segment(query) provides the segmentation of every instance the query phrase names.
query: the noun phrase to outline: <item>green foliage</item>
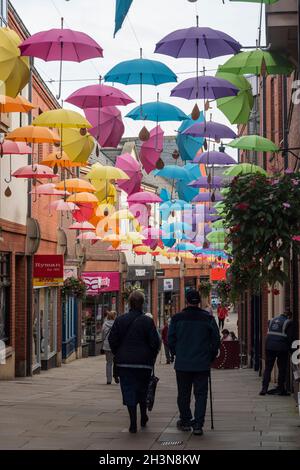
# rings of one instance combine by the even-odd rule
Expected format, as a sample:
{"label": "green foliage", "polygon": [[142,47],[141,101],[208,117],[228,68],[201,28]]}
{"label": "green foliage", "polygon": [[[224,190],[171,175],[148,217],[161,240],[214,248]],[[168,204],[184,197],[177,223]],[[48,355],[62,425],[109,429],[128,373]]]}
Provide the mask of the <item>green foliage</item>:
{"label": "green foliage", "polygon": [[223,280],[218,282],[215,289],[221,302],[222,306],[227,306],[234,302],[236,299],[234,298],[231,284],[228,282]]}
{"label": "green foliage", "polygon": [[199,291],[201,296],[208,298],[210,294],[211,293],[212,287],[211,283],[208,281],[201,281],[199,287]]}

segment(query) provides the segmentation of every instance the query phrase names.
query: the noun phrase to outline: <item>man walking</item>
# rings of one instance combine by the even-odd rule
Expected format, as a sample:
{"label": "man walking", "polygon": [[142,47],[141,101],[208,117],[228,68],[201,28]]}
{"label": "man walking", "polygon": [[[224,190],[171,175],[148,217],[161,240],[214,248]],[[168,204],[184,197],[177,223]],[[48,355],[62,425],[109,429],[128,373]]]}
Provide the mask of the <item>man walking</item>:
{"label": "man walking", "polygon": [[[189,290],[186,295],[186,299],[187,307],[181,312],[173,316],[169,327],[168,342],[171,353],[175,356],[175,365],[178,393],[178,397],[177,401],[180,414],[180,418],[176,425],[183,431],[190,431],[192,426],[194,435],[202,435],[207,403],[208,389],[208,383],[210,372],[211,364],[217,356],[220,345],[220,341],[219,330],[215,320],[207,311],[203,310],[199,307],[201,300],[199,292],[195,290]],[[194,420],[190,407],[192,387],[193,388],[195,397],[195,407]]]}
{"label": "man walking", "polygon": [[168,343],[168,335],[169,325],[167,319],[161,332],[162,341],[164,346],[165,353],[166,359],[166,364],[169,364],[174,362],[174,358],[170,350]]}
{"label": "man walking", "polygon": [[[272,395],[278,395],[285,396],[289,395],[286,388],[286,381],[288,362],[288,357],[293,341],[293,323],[291,319],[291,312],[288,311],[272,319],[269,323],[268,333],[267,334],[265,348],[265,368],[262,385],[262,389],[260,393],[263,396],[267,394]],[[271,379],[271,374],[276,361],[277,359],[278,375],[278,387],[268,391],[269,384]]]}

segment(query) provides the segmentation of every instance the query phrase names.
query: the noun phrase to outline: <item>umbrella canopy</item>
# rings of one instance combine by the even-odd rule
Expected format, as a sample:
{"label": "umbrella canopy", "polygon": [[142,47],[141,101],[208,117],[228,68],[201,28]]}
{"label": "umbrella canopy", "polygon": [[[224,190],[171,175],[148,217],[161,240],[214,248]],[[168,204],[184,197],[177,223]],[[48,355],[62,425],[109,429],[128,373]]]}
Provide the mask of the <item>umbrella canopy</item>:
{"label": "umbrella canopy", "polygon": [[79,167],[83,166],[83,163],[73,162],[65,152],[60,153],[62,152],[59,150],[49,154],[48,156],[43,157],[42,162],[45,165],[52,167],[60,167],[64,168]]}
{"label": "umbrella canopy", "polygon": [[150,131],[150,135],[149,139],[142,144],[139,156],[142,164],[147,174],[156,168],[156,164],[159,159],[161,154],[163,150],[164,138],[164,132],[159,125]]}
{"label": "umbrella canopy", "polygon": [[197,58],[210,59],[221,56],[235,54],[240,51],[241,45],[234,39],[225,33],[211,28],[197,27],[192,27],[190,28],[177,30],[168,35],[158,42],[154,52],[178,58]]}
{"label": "umbrella canopy", "polygon": [[97,85],[90,85],[79,89],[69,96],[66,100],[66,102],[70,103],[82,109],[93,108],[100,108],[108,106],[116,106],[127,105],[134,102],[127,94],[117,88],[105,85],[99,84]]}
{"label": "umbrella canopy", "polygon": [[225,231],[221,230],[217,231],[214,231],[208,234],[207,234],[206,238],[210,243],[214,243],[218,244],[220,243],[224,243],[225,239],[227,235],[226,235]]}
{"label": "umbrella canopy", "polygon": [[187,185],[190,186],[194,188],[220,188],[222,185],[222,178],[218,176],[213,176],[215,177],[211,177],[209,181],[208,178],[209,177],[201,177],[194,181],[193,181]]}
{"label": "umbrella canopy", "polygon": [[161,237],[165,236],[165,232],[159,228],[149,227],[142,230],[142,234],[146,239],[159,240]]}
{"label": "umbrella canopy", "polygon": [[37,178],[41,179],[45,179],[56,178],[57,177],[49,167],[44,165],[32,164],[34,165],[29,165],[19,168],[11,175],[17,178],[35,179]]}
{"label": "umbrella canopy", "polygon": [[181,180],[188,181],[190,177],[188,171],[184,168],[186,167],[180,167],[176,165],[167,165],[161,170],[156,170],[152,173],[156,176],[160,176],[166,178]]}
{"label": "umbrella canopy", "polygon": [[25,86],[29,82],[30,72],[29,60],[21,56],[19,47],[21,40],[15,32],[9,28],[0,28],[0,93],[15,98],[18,94]]}
{"label": "umbrella canopy", "polygon": [[101,240],[101,237],[98,237],[95,233],[90,231],[86,231],[79,234],[76,238],[79,240],[84,241],[84,240],[91,241],[96,241]]}
{"label": "umbrella canopy", "polygon": [[75,204],[70,202],[66,202],[63,200],[59,200],[57,201],[53,201],[50,205],[50,206],[52,209],[56,209],[58,211],[78,211],[79,209]]}
{"label": "umbrella canopy", "polygon": [[91,128],[92,126],[82,115],[75,111],[68,110],[64,109],[57,109],[44,112],[34,119],[33,124],[35,126],[43,126],[53,128]]}
{"label": "umbrella canopy", "polygon": [[122,119],[121,112],[114,106],[110,106],[99,109],[95,108],[89,108],[85,110],[85,114],[88,120],[93,126],[89,131],[98,141],[101,147],[112,147],[116,148],[119,144],[124,133],[125,129]]}
{"label": "umbrella canopy", "polygon": [[95,144],[94,138],[88,133],[83,133],[78,129],[65,128],[62,134],[62,148],[73,162],[86,163],[94,148]]}
{"label": "umbrella canopy", "polygon": [[239,90],[238,96],[232,97],[228,97],[222,98],[217,100],[217,106],[229,120],[233,124],[247,124],[254,104],[254,99],[252,91],[252,87],[250,83],[246,78],[241,75],[237,75],[230,73],[226,73],[218,71],[216,75],[218,77],[223,78],[235,85]]}
{"label": "umbrella canopy", "polygon": [[162,202],[162,199],[154,193],[149,192],[145,191],[141,191],[141,192],[136,193],[129,196],[127,200],[130,203],[139,203],[143,204],[154,203],[158,203]]}
{"label": "umbrella canopy", "polygon": [[169,224],[167,223],[162,224],[162,229],[163,229],[165,233],[170,234],[177,232],[179,232],[188,231],[186,232],[192,231],[192,225],[189,224],[185,222],[173,222]]}
{"label": "umbrella canopy", "polygon": [[197,120],[193,120],[190,115],[188,120],[183,121],[178,130],[178,133],[176,138],[176,142],[181,157],[183,161],[193,160],[198,151],[200,150],[204,143],[204,138],[200,137],[194,137],[190,135],[184,135],[183,131],[189,128],[196,123],[200,123],[204,121],[204,113],[201,111],[200,116]]}
{"label": "umbrella canopy", "polygon": [[125,172],[129,178],[127,182],[122,180],[117,181],[118,187],[124,191],[129,195],[140,191],[142,179],[143,179],[143,175],[141,171],[141,165],[128,153],[126,153],[117,157],[115,167]]}
{"label": "umbrella canopy", "polygon": [[121,28],[130,8],[133,0],[116,0],[115,22],[115,26],[114,37],[116,34]]}
{"label": "umbrella canopy", "polygon": [[178,199],[176,200],[172,200],[164,202],[160,205],[160,211],[170,211],[168,212],[174,211],[192,210],[192,205],[187,202],[188,201]]}
{"label": "umbrella canopy", "polygon": [[7,134],[6,139],[18,142],[23,142],[35,144],[40,143],[59,143],[60,141],[59,137],[52,131],[50,129],[42,127],[30,125],[31,126],[26,126],[14,129],[13,131]]}
{"label": "umbrella canopy", "polygon": [[190,135],[198,137],[204,137],[219,141],[226,138],[235,138],[236,136],[235,132],[227,126],[216,122],[210,121],[206,121],[202,123],[197,123],[193,125],[189,128],[182,132],[185,135]]}
{"label": "umbrella canopy", "polygon": [[86,231],[90,231],[95,230],[95,227],[90,223],[86,221],[82,222],[77,222],[73,224],[69,227],[67,227],[71,230]]}
{"label": "umbrella canopy", "polygon": [[61,190],[65,189],[72,193],[86,192],[92,193],[96,192],[96,188],[87,181],[77,178],[72,178],[64,181],[62,181],[56,185],[56,189]]}
{"label": "umbrella canopy", "polygon": [[208,152],[205,152],[201,154],[196,156],[196,158],[192,162],[197,163],[209,165],[229,165],[234,164],[237,162],[232,157],[224,152],[212,151]]}
{"label": "umbrella canopy", "polygon": [[223,200],[223,196],[218,192],[211,192],[213,193],[207,192],[199,193],[193,200],[193,202],[210,202],[221,201]]}
{"label": "umbrella canopy", "polygon": [[171,194],[169,190],[164,188],[162,189],[161,190],[159,196],[161,197],[162,201],[166,201],[171,200]]}
{"label": "umbrella canopy", "polygon": [[92,165],[91,169],[87,175],[87,178],[91,180],[129,180],[129,176],[122,170],[120,168],[116,168],[111,166],[103,166],[98,162],[93,165]]}
{"label": "umbrella canopy", "polygon": [[231,83],[224,79],[214,77],[210,76],[201,76],[199,77],[186,79],[175,87],[171,92],[171,97],[179,97],[184,98],[188,100],[199,99],[210,99],[214,100],[220,98],[230,96],[236,96],[239,92],[238,88]]}
{"label": "umbrella canopy", "polygon": [[99,204],[97,197],[89,192],[78,192],[68,197],[67,202],[72,202],[76,204],[79,203],[87,204],[91,205],[96,206]]}
{"label": "umbrella canopy", "polygon": [[185,121],[189,117],[181,110],[177,107],[168,103],[157,101],[154,102],[149,102],[135,108],[125,116],[134,120],[147,120],[156,122],[171,121]]}
{"label": "umbrella canopy", "polygon": [[104,79],[106,82],[119,83],[126,85],[134,85],[138,84],[145,85],[152,85],[157,86],[161,84],[173,82],[177,82],[177,77],[168,66],[161,62],[154,60],[140,58],[119,63],[114,67],[105,75]]}
{"label": "umbrella canopy", "polygon": [[243,136],[236,139],[228,144],[229,147],[245,150],[261,152],[275,152],[279,151],[279,147],[270,140],[266,138],[262,137],[258,135],[246,135],[248,136]]}
{"label": "umbrella canopy", "polygon": [[22,96],[18,96],[15,98],[9,97],[11,96],[0,95],[0,114],[3,113],[10,113],[14,112],[23,113],[27,113],[34,109],[36,107]]}
{"label": "umbrella canopy", "polygon": [[265,175],[267,175],[266,171],[262,168],[256,165],[255,165],[248,163],[243,163],[234,166],[228,169],[223,173],[225,176],[229,176],[231,177],[238,176],[242,174],[250,174],[259,173]]}
{"label": "umbrella canopy", "polygon": [[179,251],[192,251],[196,248],[194,244],[192,243],[189,242],[185,243],[178,243],[174,248]]}
{"label": "umbrella canopy", "polygon": [[175,187],[179,198],[189,202],[193,200],[199,192],[198,189],[193,188],[189,186],[188,185],[188,181],[177,180],[176,183]]}
{"label": "umbrella canopy", "polygon": [[34,191],[31,191],[31,194],[43,195],[48,196],[66,196],[71,194],[66,191],[60,191],[56,189],[56,185],[53,183],[45,183],[47,184],[42,184],[38,186],[35,187]]}
{"label": "umbrella canopy", "polygon": [[0,155],[22,155],[31,154],[32,152],[32,148],[23,142],[16,142],[8,140],[4,140],[4,142],[0,144]]}
{"label": "umbrella canopy", "polygon": [[249,52],[242,52],[232,57],[219,68],[220,72],[232,73],[237,75],[246,74],[264,75],[266,73],[270,75],[290,75],[294,69],[293,64],[283,56],[277,53],[257,49]]}

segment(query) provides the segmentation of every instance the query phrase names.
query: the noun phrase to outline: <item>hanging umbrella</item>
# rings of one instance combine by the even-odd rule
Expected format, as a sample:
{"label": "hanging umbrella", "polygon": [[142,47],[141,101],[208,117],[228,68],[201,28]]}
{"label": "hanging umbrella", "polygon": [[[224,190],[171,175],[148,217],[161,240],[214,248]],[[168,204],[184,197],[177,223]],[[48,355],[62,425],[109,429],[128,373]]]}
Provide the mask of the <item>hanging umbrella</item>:
{"label": "hanging umbrella", "polygon": [[220,230],[218,231],[214,231],[210,233],[206,236],[206,239],[211,243],[215,243],[219,244],[220,243],[224,243],[225,240],[227,235],[224,230]]}
{"label": "hanging umbrella", "polygon": [[60,167],[64,168],[79,167],[84,166],[84,164],[76,162],[73,162],[65,152],[61,152],[60,150],[48,154],[50,155],[43,157],[42,162],[45,165],[52,167]]}
{"label": "hanging umbrella", "polygon": [[[89,108],[85,110],[86,117],[93,127],[89,131],[91,135],[98,139],[98,143],[103,147],[118,147],[125,130],[124,124],[123,124],[121,112],[114,106],[106,106],[108,107],[101,108],[100,111],[96,108]],[[99,129],[98,122],[102,123],[101,124]],[[100,113],[100,119],[99,116],[99,111]]]}
{"label": "hanging umbrella", "polygon": [[122,170],[120,168],[116,168],[111,166],[104,166],[97,162],[93,165],[92,165],[91,169],[87,175],[86,174],[87,179],[94,180],[129,180],[129,178],[127,174]]}
{"label": "hanging umbrella", "polygon": [[229,176],[231,177],[238,176],[242,174],[250,174],[259,173],[265,175],[267,175],[266,171],[262,168],[258,166],[248,163],[243,163],[234,166],[226,170],[224,173],[225,176]]}
{"label": "hanging umbrella", "polygon": [[178,97],[190,100],[202,99],[207,100],[209,99],[214,100],[225,97],[230,96],[236,96],[238,93],[238,88],[227,80],[210,76],[204,76],[199,77],[186,79],[175,87],[171,92],[171,97]]}
{"label": "hanging umbrella", "polygon": [[183,131],[189,128],[196,123],[200,123],[204,121],[204,114],[202,111],[199,118],[195,121],[190,115],[188,120],[183,121],[178,130],[178,133],[176,138],[176,142],[181,157],[183,161],[193,160],[198,151],[201,149],[204,143],[204,138],[198,137],[194,137],[190,135],[184,135]]}
{"label": "hanging umbrella", "polygon": [[236,160],[229,155],[224,152],[210,151],[209,152],[205,152],[199,155],[197,155],[193,161],[194,163],[198,163],[208,165],[228,165],[235,164]]}
{"label": "hanging umbrella", "polygon": [[46,183],[35,187],[34,191],[31,191],[31,194],[39,195],[52,196],[67,196],[71,194],[66,191],[58,190],[56,189],[56,185],[53,183]]}
{"label": "hanging umbrella", "polygon": [[15,98],[18,94],[26,85],[29,81],[30,75],[30,68],[28,59],[21,56],[20,50],[18,46],[21,42],[21,40],[15,32],[9,28],[0,28],[0,93]]}
{"label": "hanging umbrella", "polygon": [[198,194],[199,190],[188,186],[188,181],[186,181],[178,180],[175,185],[176,190],[179,198],[184,200],[188,202],[191,202],[194,198]]}
{"label": "hanging umbrella", "polygon": [[4,140],[3,143],[0,143],[0,156],[7,155],[22,155],[31,154],[32,152],[32,148],[24,143],[22,142],[16,142],[8,140]]}
{"label": "hanging umbrella", "polygon": [[204,137],[218,141],[222,139],[229,138],[235,138],[236,136],[235,132],[227,126],[216,122],[210,121],[206,121],[202,123],[197,123],[193,125],[189,128],[182,132],[185,135],[190,135],[198,137]]}
{"label": "hanging umbrella", "polygon": [[175,250],[182,251],[193,251],[195,249],[195,245],[193,243],[187,242],[189,243],[179,243],[175,246]]}
{"label": "hanging umbrella", "polygon": [[193,200],[193,202],[210,202],[221,201],[223,200],[223,196],[218,192],[212,192],[214,193],[206,192],[201,192],[203,193],[199,193]]}
{"label": "hanging umbrella", "polygon": [[294,69],[293,65],[290,61],[280,54],[259,49],[246,52],[242,52],[232,57],[219,68],[220,72],[232,73],[238,75],[246,74],[265,75],[265,74],[272,75],[290,75]]}
{"label": "hanging umbrella", "polygon": [[100,84],[96,85],[90,85],[79,89],[69,96],[65,101],[69,103],[82,109],[95,108],[100,109],[104,107],[111,106],[125,106],[129,104],[135,102],[127,94],[120,90],[114,87]]}
{"label": "hanging umbrella", "polygon": [[117,32],[121,29],[124,21],[126,17],[131,6],[133,0],[116,0],[115,24],[115,28],[114,35],[115,36]]}
{"label": "hanging umbrella", "polygon": [[134,220],[135,218],[135,217],[130,210],[126,209],[125,209],[114,212],[109,219],[118,221],[121,220],[126,220],[126,219],[130,220]]}
{"label": "hanging umbrella", "polygon": [[78,211],[79,209],[75,204],[70,202],[66,202],[63,200],[59,200],[57,201],[53,201],[50,205],[51,208],[56,210],[59,211],[69,211],[73,212],[74,211]]}
{"label": "hanging umbrella", "polygon": [[91,128],[92,126],[81,114],[75,111],[64,109],[56,109],[54,110],[46,111],[41,114],[35,118],[32,124],[35,126],[39,126],[62,129],[67,128],[78,128],[80,129]]}
{"label": "hanging umbrella", "polygon": [[161,198],[154,193],[149,192],[145,191],[143,191],[130,195],[126,200],[130,203],[139,203],[143,204],[158,203],[162,202]]}
{"label": "hanging umbrella", "polygon": [[218,176],[215,176],[208,179],[208,177],[201,177],[196,180],[191,182],[192,183],[188,183],[188,186],[190,186],[194,188],[220,188],[222,185],[222,178]]}
{"label": "hanging umbrella", "polygon": [[190,210],[192,209],[192,205],[188,203],[184,200],[176,199],[177,200],[173,200],[167,201],[165,202],[160,205],[160,211],[167,211],[171,212],[172,211],[185,211]]}
{"label": "hanging umbrella", "polygon": [[15,129],[11,132],[7,134],[6,139],[11,140],[17,142],[23,142],[35,144],[46,143],[59,143],[60,141],[59,137],[52,131],[50,129],[42,127],[30,125],[30,126],[19,127]]}
{"label": "hanging umbrella", "polygon": [[221,219],[212,223],[212,227],[216,230],[224,230],[224,221]]}
{"label": "hanging umbrella", "polygon": [[164,188],[162,189],[161,190],[159,196],[161,197],[162,201],[166,201],[171,200],[171,195],[170,191]]}
{"label": "hanging umbrella", "polygon": [[83,232],[79,234],[76,238],[77,240],[86,241],[95,241],[101,240],[101,238],[97,236],[94,232],[92,232],[86,231],[88,232]]}
{"label": "hanging umbrella", "polygon": [[174,165],[167,165],[161,170],[156,170],[153,172],[154,176],[159,176],[165,178],[169,178],[175,180],[175,179],[180,180],[188,181],[190,177],[188,171],[184,168],[186,167],[181,167]]}
{"label": "hanging umbrella", "polygon": [[94,138],[88,133],[83,133],[78,129],[65,128],[63,132],[62,139],[62,147],[72,162],[76,162],[86,164],[94,148],[95,144]]}
{"label": "hanging umbrella", "polygon": [[146,103],[141,106],[135,108],[125,116],[134,120],[147,120],[156,122],[171,121],[182,121],[188,119],[188,116],[182,111],[179,108],[168,103],[161,102],[157,100],[158,101]]}
{"label": "hanging umbrella", "polygon": [[69,230],[87,231],[91,231],[95,230],[95,227],[90,223],[86,221],[84,222],[77,222],[73,224],[69,227],[68,226]]}
{"label": "hanging umbrella", "polygon": [[142,235],[147,239],[154,239],[158,240],[162,237],[166,235],[164,231],[158,228],[153,227],[149,227],[144,229],[143,228]]}
{"label": "hanging umbrella", "polygon": [[77,178],[73,178],[62,181],[56,185],[56,189],[61,190],[65,189],[70,192],[73,193],[86,192],[92,193],[96,192],[96,188],[87,181]]}
{"label": "hanging umbrella", "polygon": [[163,136],[164,138],[164,132],[159,125],[150,131],[150,136],[148,140],[142,144],[139,156],[141,162],[147,174],[156,168],[156,164],[160,158],[161,154],[163,150],[164,141]]}
{"label": "hanging umbrella", "polygon": [[0,95],[0,116],[2,112],[3,113],[11,113],[15,112],[20,113],[27,113],[34,109],[36,107],[35,106],[22,96],[18,96],[14,98],[10,97],[11,96]]}
{"label": "hanging umbrella", "polygon": [[279,147],[270,140],[265,138],[258,135],[247,135],[238,138],[228,144],[229,147],[245,150],[261,152],[279,152]]}
{"label": "hanging umbrella", "polygon": [[126,153],[117,157],[115,167],[125,172],[129,179],[128,181],[121,180],[117,181],[118,187],[124,191],[129,195],[135,193],[136,193],[140,190],[143,177],[141,170],[141,165],[128,153]]}
{"label": "hanging umbrella", "polygon": [[53,29],[46,31],[39,32],[26,39],[20,46],[22,56],[27,56],[36,57],[46,61],[60,61],[59,94],[57,98],[59,99],[61,94],[62,66],[64,61],[79,62],[94,58],[103,58],[103,49],[89,36],[87,34],[69,29],[63,29],[63,18],[62,20],[61,29]]}
{"label": "hanging umbrella", "polygon": [[189,224],[185,222],[173,222],[169,224],[168,223],[164,224],[162,224],[162,229],[163,229],[165,233],[170,234],[180,231],[178,232],[188,231],[186,232],[192,231],[192,225]]}
{"label": "hanging umbrella", "polygon": [[217,100],[217,106],[229,120],[233,124],[247,124],[254,104],[254,99],[252,91],[252,87],[250,83],[246,78],[241,75],[237,75],[230,73],[226,73],[218,71],[216,75],[218,77],[223,78],[235,85],[239,90],[238,95],[234,97],[230,97],[222,98]]}
{"label": "hanging umbrella", "polygon": [[49,167],[43,165],[33,164],[34,165],[30,165],[24,166],[16,170],[12,175],[14,177],[18,178],[35,179],[39,178],[40,179],[46,179],[55,178],[57,177]]}
{"label": "hanging umbrella", "polygon": [[67,202],[71,202],[76,203],[74,204],[81,203],[96,206],[99,204],[97,197],[89,192],[78,192],[68,197]]}

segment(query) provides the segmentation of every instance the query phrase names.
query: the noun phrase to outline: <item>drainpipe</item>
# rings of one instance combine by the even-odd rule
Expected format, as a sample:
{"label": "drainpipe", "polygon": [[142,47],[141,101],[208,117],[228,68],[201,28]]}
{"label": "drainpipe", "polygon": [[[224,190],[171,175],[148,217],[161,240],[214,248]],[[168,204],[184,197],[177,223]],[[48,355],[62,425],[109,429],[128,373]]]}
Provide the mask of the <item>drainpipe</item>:
{"label": "drainpipe", "polygon": [[[282,114],[283,124],[282,122],[283,128],[283,145],[284,149],[289,149],[287,148],[289,147],[288,136],[288,110],[287,89],[287,77],[284,75],[282,78],[282,97],[283,107]],[[289,162],[288,157],[288,152],[289,151],[285,150],[283,154],[284,164],[284,169],[288,169]]]}
{"label": "drainpipe", "polygon": [[[267,106],[266,87],[266,76],[262,76],[262,113],[263,127],[262,129],[263,137],[267,137]],[[263,167],[266,171],[267,169],[267,154],[265,151],[263,154]]]}

